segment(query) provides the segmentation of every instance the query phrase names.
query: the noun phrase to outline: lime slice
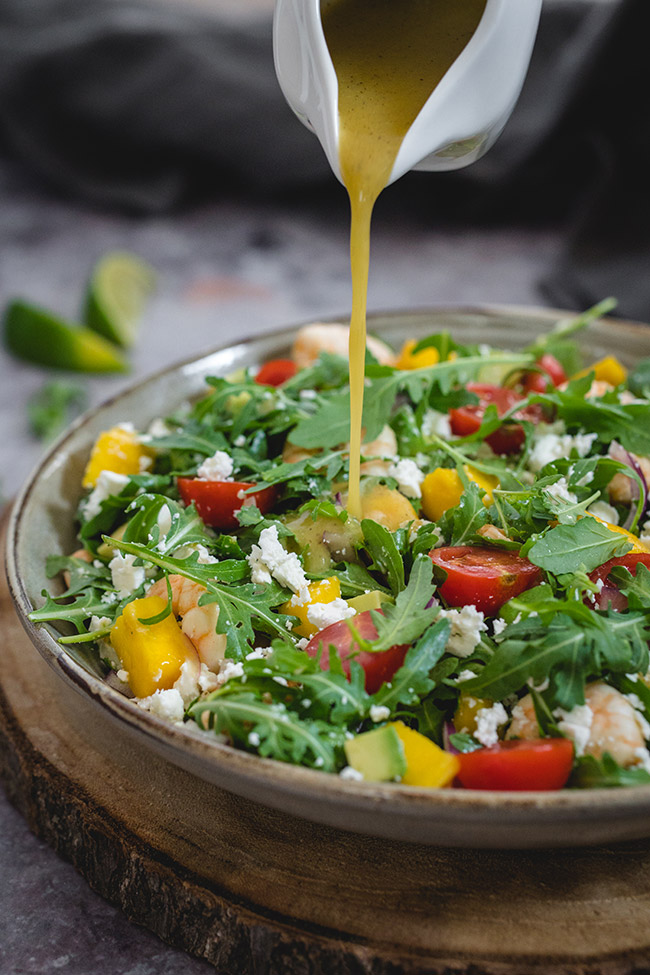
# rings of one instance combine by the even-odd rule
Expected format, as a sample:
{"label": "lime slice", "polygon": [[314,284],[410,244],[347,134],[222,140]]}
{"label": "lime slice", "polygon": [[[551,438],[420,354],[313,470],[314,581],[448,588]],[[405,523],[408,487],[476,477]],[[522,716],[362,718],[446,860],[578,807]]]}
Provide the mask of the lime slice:
{"label": "lime slice", "polygon": [[83,317],[85,324],[96,332],[123,347],[128,348],[133,344],[147,297],[151,294],[155,281],[155,273],[150,266],[132,254],[117,251],[105,254],[95,266],[87,287]]}
{"label": "lime slice", "polygon": [[89,329],[71,324],[52,315],[42,308],[20,301],[14,301],[7,306],[4,318],[4,339],[6,348],[16,356],[31,362],[51,367],[84,372],[123,372],[129,368],[123,354],[116,346]]}

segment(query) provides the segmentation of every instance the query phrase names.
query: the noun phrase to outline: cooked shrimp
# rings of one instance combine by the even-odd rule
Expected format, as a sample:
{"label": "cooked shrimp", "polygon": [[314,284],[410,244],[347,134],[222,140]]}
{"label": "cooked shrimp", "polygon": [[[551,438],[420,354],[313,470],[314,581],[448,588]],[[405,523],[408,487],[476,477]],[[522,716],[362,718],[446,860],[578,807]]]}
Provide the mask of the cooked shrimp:
{"label": "cooked shrimp", "polygon": [[[631,504],[634,499],[633,493],[637,486],[635,482],[623,472],[619,471],[613,477],[608,486],[608,493],[611,501],[615,503],[626,504]],[[646,483],[650,483],[650,458],[633,454],[631,455],[639,466]]]}
{"label": "cooked shrimp", "polygon": [[[220,608],[214,602],[199,607],[199,598],[207,591],[203,586],[180,575],[168,576],[172,594],[172,612],[181,618],[181,630],[188,637],[195,648],[201,661],[212,671],[217,671],[225,655],[226,645],[226,635],[215,632]],[[167,581],[163,578],[154,583],[147,592],[147,596],[158,596],[167,599]]]}
{"label": "cooked shrimp", "polygon": [[[292,349],[292,357],[298,368],[304,368],[314,363],[322,351],[324,351],[348,358],[349,332],[349,327],[342,324],[313,323],[305,326],[298,331]],[[381,365],[395,365],[396,359],[395,355],[388,345],[382,341],[372,336],[367,337],[367,347]]]}
{"label": "cooked shrimp", "polygon": [[[586,686],[585,695],[586,708],[577,715],[571,712],[563,716],[559,728],[575,741],[577,754],[588,754],[600,759],[606,751],[622,766],[626,767],[638,764],[640,751],[645,747],[642,717],[619,691],[603,682],[596,682]],[[513,719],[506,737],[530,739],[539,738],[540,734],[531,695],[525,695],[512,710]]]}
{"label": "cooked shrimp", "polygon": [[[362,445],[362,454],[376,459],[364,462],[361,466],[361,474],[380,476],[385,475],[397,452],[397,441],[395,433],[390,426],[385,425],[376,439]],[[283,449],[282,458],[285,463],[296,463],[316,454],[316,450],[299,447],[287,440]],[[377,458],[389,458],[387,461],[378,460]],[[345,444],[346,448],[349,448],[349,444]]]}

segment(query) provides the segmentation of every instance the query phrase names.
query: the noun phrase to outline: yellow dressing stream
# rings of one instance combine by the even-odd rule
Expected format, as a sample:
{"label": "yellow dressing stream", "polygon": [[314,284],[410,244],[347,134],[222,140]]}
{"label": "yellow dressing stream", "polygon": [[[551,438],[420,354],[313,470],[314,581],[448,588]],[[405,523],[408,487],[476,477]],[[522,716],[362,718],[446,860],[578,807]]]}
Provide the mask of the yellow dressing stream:
{"label": "yellow dressing stream", "polygon": [[321,14],[325,37],[337,76],[339,88],[339,157],[342,179],[350,197],[351,213],[350,251],[353,299],[350,327],[349,371],[350,375],[350,461],[348,510],[354,517],[361,518],[360,469],[371,216],[376,199],[387,184],[402,140],[438,83],[468,43],[480,22],[487,0],[321,0]]}

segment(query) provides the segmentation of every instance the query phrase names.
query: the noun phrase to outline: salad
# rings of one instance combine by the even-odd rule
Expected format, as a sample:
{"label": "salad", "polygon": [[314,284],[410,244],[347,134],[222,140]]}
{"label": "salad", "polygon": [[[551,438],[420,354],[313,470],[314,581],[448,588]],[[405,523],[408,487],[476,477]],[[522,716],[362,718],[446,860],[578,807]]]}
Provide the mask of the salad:
{"label": "salad", "polygon": [[650,784],[650,511],[650,359],[630,373],[612,356],[586,364],[572,335],[608,309],[600,306],[573,320],[563,321],[523,351],[460,344],[443,331],[394,351],[379,339],[368,339],[362,457],[362,517],[354,520],[346,510],[349,422],[347,328],[341,325],[307,325],[296,337],[291,356],[223,378],[209,377],[205,397],[138,432],[128,420],[99,435],[86,466],[79,509],[79,550],[47,558],[48,576],[65,578],[65,590],[29,615],[33,623],[68,623],[60,642],[92,645],[109,681],[149,712],[249,752],[357,780],[395,782],[407,786],[510,790]]}

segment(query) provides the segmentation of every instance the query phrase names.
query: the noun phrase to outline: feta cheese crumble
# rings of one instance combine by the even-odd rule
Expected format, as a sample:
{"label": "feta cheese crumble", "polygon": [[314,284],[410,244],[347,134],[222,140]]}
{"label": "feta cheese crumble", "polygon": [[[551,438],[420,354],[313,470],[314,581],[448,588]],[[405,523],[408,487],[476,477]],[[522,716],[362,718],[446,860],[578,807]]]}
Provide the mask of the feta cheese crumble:
{"label": "feta cheese crumble", "polygon": [[113,495],[117,495],[121,492],[130,479],[125,475],[106,470],[102,470],[98,476],[94,489],[83,504],[83,516],[87,521],[93,518],[100,512],[101,504]]}
{"label": "feta cheese crumble", "polygon": [[503,705],[499,701],[491,707],[479,709],[476,714],[476,728],[474,736],[484,747],[489,747],[496,744],[499,739],[498,732],[498,728],[503,725],[508,721],[508,715]]}
{"label": "feta cheese crumble", "polygon": [[449,417],[447,413],[442,413],[433,409],[428,409],[424,415],[421,426],[421,430],[422,436],[426,439],[430,439],[435,436],[445,440],[452,439],[452,434]]}
{"label": "feta cheese crumble", "polygon": [[439,617],[450,620],[451,630],[449,640],[446,648],[448,652],[460,658],[468,657],[480,641],[480,634],[487,629],[484,619],[484,614],[476,609],[474,605],[466,605],[459,609],[440,610]]}
{"label": "feta cheese crumble", "polygon": [[585,703],[584,705],[576,705],[570,712],[558,707],[553,713],[553,716],[560,719],[558,723],[558,729],[564,734],[573,740],[576,756],[582,756],[589,740],[594,716],[592,709]]}
{"label": "feta cheese crumble", "polygon": [[145,566],[134,566],[137,556],[129,554],[123,554],[118,552],[109,563],[109,568],[111,572],[113,586],[118,592],[119,599],[123,599],[129,596],[145,582]]}
{"label": "feta cheese crumble", "polygon": [[345,599],[338,597],[327,603],[313,603],[308,606],[307,611],[307,616],[308,622],[315,626],[318,630],[322,630],[327,626],[339,621],[350,618],[356,615],[356,611],[353,607],[349,606]]}
{"label": "feta cheese crumble", "polygon": [[197,470],[197,477],[202,480],[215,481],[232,481],[233,466],[233,461],[229,454],[224,451],[217,450],[213,456],[206,458]]}
{"label": "feta cheese crumble", "polygon": [[600,519],[610,524],[615,525],[619,525],[619,516],[617,510],[611,505],[603,501],[596,501],[587,509],[587,513]]}
{"label": "feta cheese crumble", "polygon": [[594,442],[597,438],[597,434],[578,434],[574,436],[565,433],[561,434],[556,432],[541,432],[544,430],[548,431],[548,427],[540,424],[534,437],[533,445],[528,460],[528,467],[534,472],[539,472],[547,463],[564,458],[568,458],[573,450],[581,457],[586,457],[589,453]]}
{"label": "feta cheese crumble", "polygon": [[407,497],[412,498],[422,498],[421,486],[425,476],[414,460],[405,458],[397,461],[389,466],[387,475],[396,479],[399,491]]}
{"label": "feta cheese crumble", "polygon": [[557,481],[550,485],[543,488],[544,492],[556,501],[564,502],[568,504],[573,504],[577,503],[577,498],[575,494],[569,490],[566,477],[560,477]]}
{"label": "feta cheese crumble", "polygon": [[387,706],[381,705],[372,705],[369,712],[370,719],[375,723],[377,723],[388,720],[390,716],[390,710]]}
{"label": "feta cheese crumble", "polygon": [[269,584],[274,577],[280,585],[290,589],[305,602],[309,599],[308,582],[297,554],[287,552],[279,542],[277,526],[273,525],[263,529],[259,538],[259,544],[254,544],[247,558],[251,571],[252,582],[259,584]]}

